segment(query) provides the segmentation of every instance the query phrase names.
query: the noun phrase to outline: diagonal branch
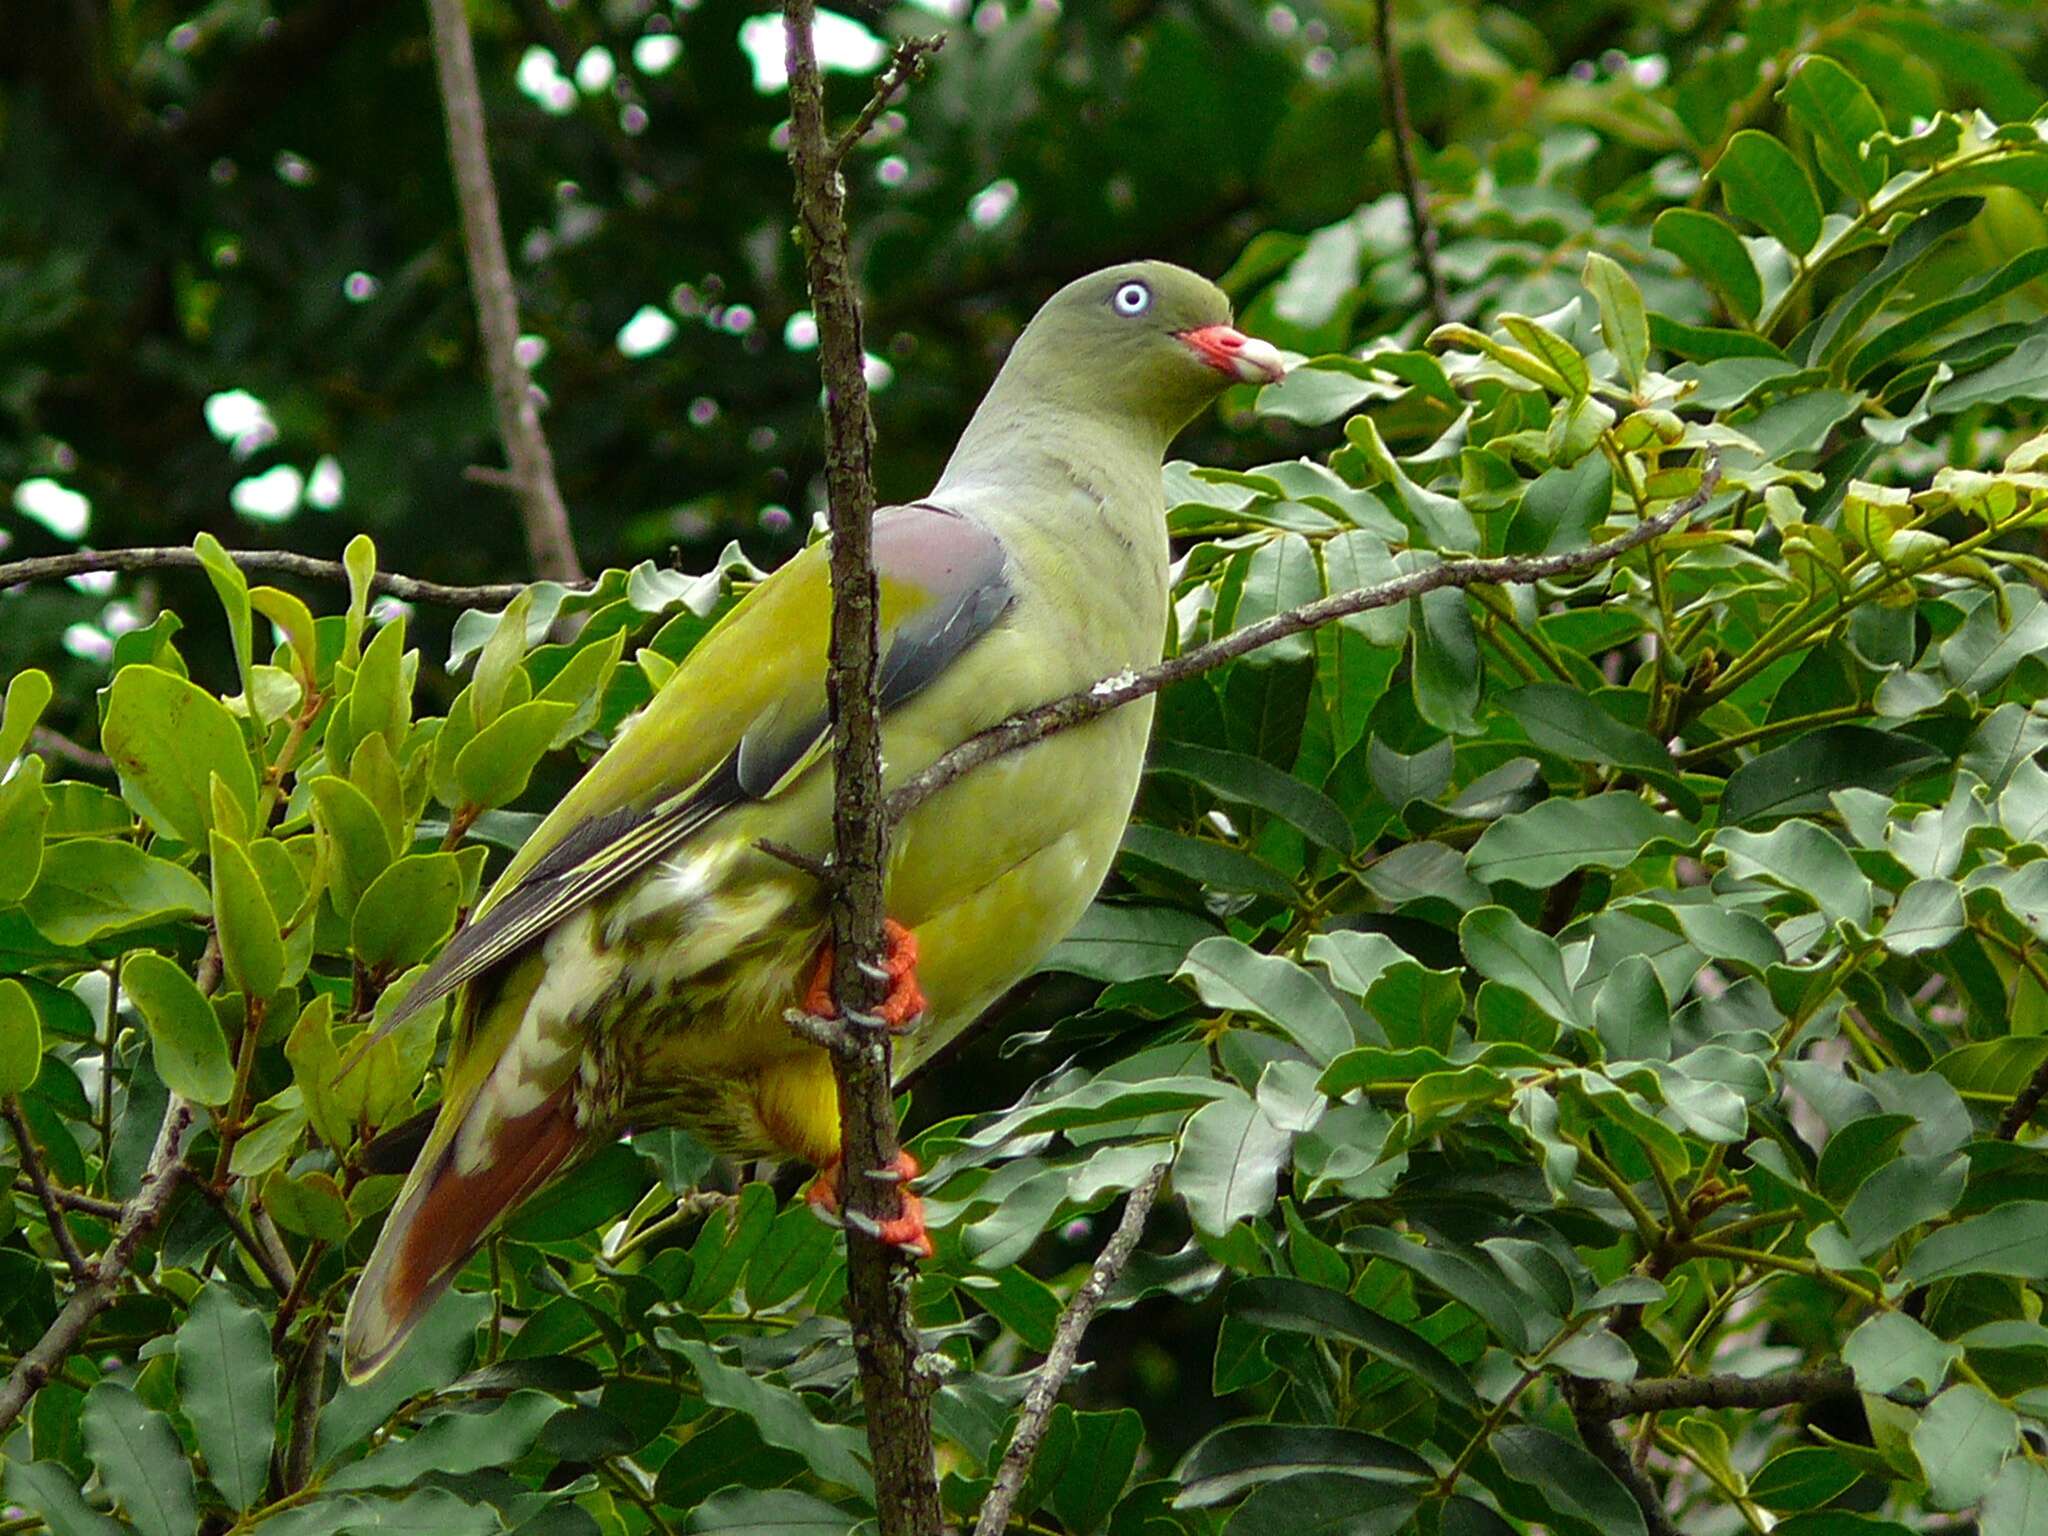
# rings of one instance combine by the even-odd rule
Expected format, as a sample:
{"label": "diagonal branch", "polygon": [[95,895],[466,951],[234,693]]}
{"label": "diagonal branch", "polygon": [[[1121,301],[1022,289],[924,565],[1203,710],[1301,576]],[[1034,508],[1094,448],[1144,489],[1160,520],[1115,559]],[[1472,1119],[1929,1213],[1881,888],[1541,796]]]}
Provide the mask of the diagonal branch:
{"label": "diagonal branch", "polygon": [[191,1105],[173,1094],[166,1108],[155,1146],[136,1193],[126,1207],[112,1241],[36,1344],[20,1356],[0,1389],[0,1435],[10,1429],[37,1390],[54,1375],[82,1339],[91,1322],[113,1302],[140,1245],[157,1228],[179,1183],[184,1153],[199,1119]]}
{"label": "diagonal branch", "polygon": [[1060,1392],[1075,1366],[1083,1336],[1100,1303],[1119,1278],[1136,1247],[1168,1168],[1164,1161],[1130,1193],[1120,1221],[1084,1283],[1068,1301],[1056,1325],[1052,1347],[1025,1396],[1019,1420],[990,1491],[976,1521],[973,1536],[996,1536],[1006,1528],[1013,1506],[1026,1481]]}
{"label": "diagonal branch", "polygon": [[1399,604],[1435,590],[1453,587],[1527,584],[1595,570],[1679,526],[1708,503],[1719,483],[1719,463],[1709,459],[1696,491],[1614,539],[1582,549],[1547,556],[1454,559],[1379,585],[1333,594],[1258,622],[1137,673],[1126,673],[1010,718],[966,740],[891,792],[884,806],[892,823],[976,767],[1184,680],[1202,674],[1268,644],[1350,615]]}
{"label": "diagonal branch", "polygon": [[826,454],[833,602],[827,686],[833,733],[835,855],[830,910],[834,957],[831,986],[845,1018],[829,1035],[841,1124],[840,1188],[848,1220],[848,1301],[874,1471],[881,1536],[937,1536],[940,1524],[930,1413],[930,1383],[917,1367],[921,1346],[911,1306],[909,1263],[870,1233],[902,1211],[902,1186],[876,1176],[895,1172],[901,1153],[892,1098],[889,1033],[857,1022],[880,1001],[886,818],[882,812],[880,720],[876,694],[879,596],[872,555],[872,425],[865,382],[860,311],[852,275],[842,182],[825,132],[823,91],[814,53],[815,0],[784,0],[795,207],[819,336],[827,422]]}
{"label": "diagonal branch", "polygon": [[[0,589],[31,582],[61,579],[91,573],[204,568],[195,550],[187,545],[89,551],[0,562]],[[459,607],[504,604],[526,588],[522,582],[456,586],[380,571],[370,578],[373,591],[407,601]],[[347,569],[339,562],[278,550],[228,551],[228,556],[243,572],[284,575],[344,584],[350,579]]]}
{"label": "diagonal branch", "polygon": [[90,1267],[69,1226],[66,1211],[48,1177],[19,1099],[9,1094],[0,1104],[0,1112],[14,1136],[22,1168],[33,1186],[44,1209],[53,1240],[76,1282],[84,1282],[90,1278]]}
{"label": "diagonal branch", "polygon": [[1819,1402],[1854,1394],[1857,1388],[1848,1366],[1832,1364],[1753,1377],[1726,1374],[1645,1379],[1622,1383],[1583,1381],[1575,1388],[1574,1410],[1598,1418],[1614,1418],[1692,1408],[1735,1408],[1759,1410]]}
{"label": "diagonal branch", "polygon": [[504,242],[499,207],[487,151],[482,102],[464,0],[428,0],[432,39],[479,332],[500,433],[514,480],[532,569],[536,577],[574,583],[584,580],[528,371],[517,355],[518,323],[516,296]]}
{"label": "diagonal branch", "polygon": [[848,155],[865,138],[881,115],[910,83],[922,77],[929,56],[943,48],[946,38],[943,33],[920,38],[904,38],[897,42],[889,65],[877,79],[870,99],[834,143],[830,152],[829,163],[834,170],[839,169]]}

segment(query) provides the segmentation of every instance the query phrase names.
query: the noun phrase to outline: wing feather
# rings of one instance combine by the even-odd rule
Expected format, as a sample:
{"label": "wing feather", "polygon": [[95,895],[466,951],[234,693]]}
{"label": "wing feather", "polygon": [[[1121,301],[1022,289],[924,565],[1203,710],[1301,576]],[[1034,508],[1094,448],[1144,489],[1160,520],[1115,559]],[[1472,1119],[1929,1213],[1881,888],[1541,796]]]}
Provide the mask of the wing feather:
{"label": "wing feather", "polygon": [[[742,640],[772,647],[777,623],[791,608],[830,605],[821,553],[807,551],[751,595],[687,658],[640,721],[544,823],[467,925],[457,933],[377,1034],[378,1038],[433,1003],[509,959],[567,916],[671,854],[732,806],[770,798],[816,760],[830,732],[823,701],[823,655],[780,655],[764,681],[782,687],[764,698],[716,766],[684,791],[642,808],[630,803],[600,812],[589,809],[608,789],[607,766],[635,732],[664,732],[697,689],[716,682]],[[880,701],[885,713],[915,696],[999,620],[1014,598],[1000,541],[981,524],[930,504],[886,509],[876,520],[876,556],[882,587],[886,646],[879,682]]]}

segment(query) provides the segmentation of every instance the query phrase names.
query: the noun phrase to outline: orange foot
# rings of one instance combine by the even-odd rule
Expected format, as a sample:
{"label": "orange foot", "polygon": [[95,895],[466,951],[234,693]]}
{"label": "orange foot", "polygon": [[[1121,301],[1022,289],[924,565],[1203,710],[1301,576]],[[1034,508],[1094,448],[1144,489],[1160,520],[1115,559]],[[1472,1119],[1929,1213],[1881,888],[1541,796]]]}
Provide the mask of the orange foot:
{"label": "orange foot", "polygon": [[840,1189],[842,1169],[838,1158],[822,1167],[807,1189],[806,1200],[820,1218],[834,1225],[854,1224],[879,1241],[926,1259],[934,1256],[934,1246],[925,1225],[921,1200],[908,1186],[920,1171],[919,1163],[906,1151],[900,1151],[893,1168],[873,1174],[878,1179],[899,1184],[901,1208],[898,1216],[879,1223],[844,1209]]}
{"label": "orange foot", "polygon": [[[879,1019],[892,1034],[905,1034],[928,1007],[915,975],[919,951],[914,934],[892,919],[884,923],[886,993],[871,1017]],[[840,1017],[831,982],[835,952],[829,939],[820,951],[819,959],[802,1005],[805,1011],[817,1017],[831,1019]]]}

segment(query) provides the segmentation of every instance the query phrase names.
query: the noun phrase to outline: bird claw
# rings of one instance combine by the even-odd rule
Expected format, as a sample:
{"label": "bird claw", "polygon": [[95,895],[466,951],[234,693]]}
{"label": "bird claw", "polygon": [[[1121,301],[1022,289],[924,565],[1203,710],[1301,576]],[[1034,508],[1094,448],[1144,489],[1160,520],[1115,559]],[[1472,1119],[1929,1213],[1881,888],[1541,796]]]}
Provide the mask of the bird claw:
{"label": "bird claw", "polygon": [[878,1242],[885,1243],[915,1257],[930,1258],[936,1251],[924,1222],[922,1201],[910,1188],[921,1169],[909,1152],[900,1152],[893,1167],[868,1171],[867,1177],[898,1185],[900,1192],[900,1214],[881,1221],[843,1207],[839,1186],[843,1171],[837,1161],[820,1169],[805,1194],[814,1214],[831,1225],[851,1227]]}
{"label": "bird claw", "polygon": [[822,949],[803,1003],[805,1011],[819,1018],[844,1020],[855,1027],[884,1030],[897,1035],[907,1033],[928,1008],[916,976],[918,949],[914,933],[892,919],[884,922],[885,959],[879,967],[863,962],[859,969],[872,980],[888,985],[884,997],[873,1011],[840,1008],[832,992],[833,948],[829,941]]}

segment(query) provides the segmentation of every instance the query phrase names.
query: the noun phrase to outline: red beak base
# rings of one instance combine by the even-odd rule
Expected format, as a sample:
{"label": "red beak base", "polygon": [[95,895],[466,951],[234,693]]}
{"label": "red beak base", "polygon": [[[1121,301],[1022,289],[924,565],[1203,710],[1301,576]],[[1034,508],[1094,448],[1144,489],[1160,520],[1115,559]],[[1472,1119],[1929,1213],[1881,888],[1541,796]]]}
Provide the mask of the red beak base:
{"label": "red beak base", "polygon": [[1267,342],[1248,336],[1228,324],[1215,324],[1177,333],[1179,338],[1205,363],[1239,382],[1261,384],[1277,383],[1285,374],[1285,365],[1277,349]]}

